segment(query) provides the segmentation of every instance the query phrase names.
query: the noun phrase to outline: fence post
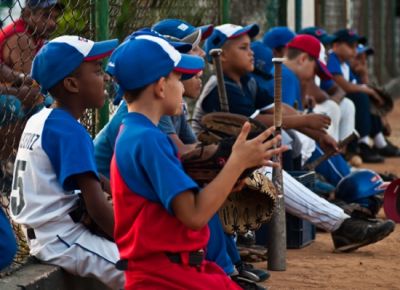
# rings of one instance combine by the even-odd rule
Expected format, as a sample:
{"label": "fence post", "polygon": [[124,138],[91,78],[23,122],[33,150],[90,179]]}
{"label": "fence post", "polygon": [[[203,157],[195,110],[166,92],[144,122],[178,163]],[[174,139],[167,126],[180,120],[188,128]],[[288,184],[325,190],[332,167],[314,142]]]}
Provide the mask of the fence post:
{"label": "fence post", "polygon": [[222,0],[222,24],[231,22],[230,21],[230,0]]}
{"label": "fence post", "polygon": [[[107,40],[109,36],[109,0],[95,0],[95,39],[98,41]],[[107,97],[104,106],[96,111],[96,133],[100,131],[109,120],[109,101]]]}
{"label": "fence post", "polygon": [[295,31],[297,32],[302,29],[302,0],[295,0]]}

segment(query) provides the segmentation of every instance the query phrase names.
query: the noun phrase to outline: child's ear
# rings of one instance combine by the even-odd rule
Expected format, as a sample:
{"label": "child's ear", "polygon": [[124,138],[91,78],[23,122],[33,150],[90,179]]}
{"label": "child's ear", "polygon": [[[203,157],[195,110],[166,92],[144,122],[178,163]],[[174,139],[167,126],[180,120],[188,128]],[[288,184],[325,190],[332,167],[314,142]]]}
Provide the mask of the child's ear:
{"label": "child's ear", "polygon": [[154,93],[157,98],[164,98],[165,96],[165,87],[166,79],[165,77],[161,77],[158,81],[154,83]]}
{"label": "child's ear", "polygon": [[63,81],[64,88],[69,92],[72,93],[78,93],[79,91],[79,87],[78,80],[74,77],[66,77]]}

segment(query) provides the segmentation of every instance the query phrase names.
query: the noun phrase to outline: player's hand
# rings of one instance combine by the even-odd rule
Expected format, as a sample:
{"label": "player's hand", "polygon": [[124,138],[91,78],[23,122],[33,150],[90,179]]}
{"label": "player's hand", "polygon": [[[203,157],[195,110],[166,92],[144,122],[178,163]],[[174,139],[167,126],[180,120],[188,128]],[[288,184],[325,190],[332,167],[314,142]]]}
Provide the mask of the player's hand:
{"label": "player's hand", "polygon": [[311,113],[311,114],[304,115],[304,118],[306,118],[305,123],[307,127],[312,129],[319,130],[324,130],[328,129],[331,123],[331,121],[330,117],[327,116],[322,114]]}
{"label": "player's hand", "polygon": [[318,140],[319,143],[324,152],[333,152],[338,153],[340,150],[336,141],[333,137],[326,133],[324,134],[321,135],[321,136]]}
{"label": "player's hand", "polygon": [[254,167],[269,166],[277,167],[278,165],[270,160],[273,155],[282,153],[287,150],[287,146],[282,146],[278,148],[274,149],[272,148],[281,140],[281,136],[277,136],[269,140],[267,140],[273,133],[275,129],[274,127],[271,127],[251,140],[247,140],[247,137],[250,131],[250,125],[247,121],[242,128],[241,132],[237,138],[232,148],[232,153],[231,157],[236,159],[237,162],[243,166],[243,170]]}
{"label": "player's hand", "polygon": [[376,105],[381,106],[385,103],[384,102],[382,98],[376,92],[376,91],[371,88],[367,86],[363,87],[365,88],[366,92],[376,104]]}

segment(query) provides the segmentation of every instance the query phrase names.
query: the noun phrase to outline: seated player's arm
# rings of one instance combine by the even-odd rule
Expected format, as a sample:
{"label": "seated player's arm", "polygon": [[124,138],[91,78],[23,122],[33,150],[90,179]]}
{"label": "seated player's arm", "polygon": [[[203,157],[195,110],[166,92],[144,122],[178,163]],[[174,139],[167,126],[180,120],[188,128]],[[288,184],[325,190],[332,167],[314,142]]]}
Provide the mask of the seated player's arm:
{"label": "seated player's arm", "polygon": [[346,94],[345,91],[334,82],[333,81],[333,85],[327,90],[327,92],[330,96],[332,100],[333,100],[339,104],[342,101]]}
{"label": "seated player's arm", "polygon": [[179,154],[182,155],[192,150],[196,147],[196,143],[192,144],[184,144],[181,140],[177,134],[170,134],[167,136],[169,136],[177,147],[178,149]]}
{"label": "seated player's arm", "polygon": [[216,178],[211,182],[200,192],[196,194],[192,191],[185,191],[175,197],[172,202],[172,208],[177,218],[188,227],[194,230],[198,230],[204,227],[221,206],[233,188],[239,177],[245,169],[253,167],[268,165],[278,166],[270,161],[273,154],[278,154],[286,150],[285,146],[275,149],[270,149],[279,141],[278,136],[268,141],[264,142],[272,133],[274,128],[270,128],[255,138],[250,140],[246,140],[250,125],[246,122],[245,128],[238,137],[233,147],[232,154],[223,168]]}
{"label": "seated player's arm", "polygon": [[114,223],[114,218],[112,205],[107,201],[103,193],[100,182],[94,174],[90,172],[79,174],[74,176],[84,199],[87,211],[90,216],[95,222],[105,233],[111,237],[113,237]]}
{"label": "seated player's arm", "polygon": [[105,176],[103,174],[99,173],[101,187],[103,191],[109,194],[111,194],[111,190],[110,183],[109,179]]}
{"label": "seated player's arm", "polygon": [[[328,128],[331,121],[329,117],[321,114],[313,114],[315,113],[305,115],[299,114],[299,112],[289,106],[285,105],[282,111],[282,125],[284,129],[295,129],[300,130],[304,128],[308,128],[318,130],[324,130]],[[273,125],[273,109],[269,109],[268,113],[260,114],[254,119],[256,119],[261,122],[268,127]]]}
{"label": "seated player's arm", "polygon": [[346,81],[342,75],[333,75],[334,79],[339,86],[347,93],[356,93],[358,92],[367,94],[380,104],[384,103],[383,102],[380,96],[371,88],[365,85],[354,84],[350,82]]}
{"label": "seated player's arm", "polygon": [[309,82],[307,86],[307,94],[314,97],[315,100],[317,104],[321,103],[329,99],[330,98],[329,95],[318,86],[315,84],[314,80],[313,80]]}

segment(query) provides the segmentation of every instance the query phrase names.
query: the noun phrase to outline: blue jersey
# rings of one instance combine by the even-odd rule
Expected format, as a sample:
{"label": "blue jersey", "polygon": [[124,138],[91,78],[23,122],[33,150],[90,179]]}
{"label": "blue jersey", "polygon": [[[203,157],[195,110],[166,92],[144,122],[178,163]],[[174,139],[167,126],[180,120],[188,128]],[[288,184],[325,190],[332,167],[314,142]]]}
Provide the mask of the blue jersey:
{"label": "blue jersey", "polygon": [[[282,101],[287,104],[293,107],[297,106],[297,110],[303,110],[302,98],[301,93],[301,87],[300,82],[298,78],[289,68],[282,64]],[[274,79],[272,79],[265,82],[268,83],[263,85],[268,91],[269,95],[274,96]],[[273,75],[274,71],[274,67],[271,72]]]}
{"label": "blue jersey", "polygon": [[171,202],[175,196],[187,190],[198,190],[198,186],[184,171],[181,163],[177,156],[178,154],[176,147],[172,140],[151,122],[148,118],[141,114],[137,113],[128,113],[123,120],[123,126],[120,134],[116,142],[115,153],[116,163],[119,171],[127,186],[134,192],[151,201],[161,203],[165,209],[171,212]]}
{"label": "blue jersey", "polygon": [[[253,114],[258,110],[263,110],[270,106],[274,99],[264,91],[258,88],[256,80],[249,75],[247,75],[243,77],[242,76],[240,84],[235,82],[226,76],[224,77],[229,107],[229,112],[250,117]],[[208,113],[221,111],[218,91],[216,78],[215,76],[211,76],[204,88],[196,104],[193,116],[197,122],[192,123],[193,128],[197,134],[201,129],[198,123],[204,115]]]}

